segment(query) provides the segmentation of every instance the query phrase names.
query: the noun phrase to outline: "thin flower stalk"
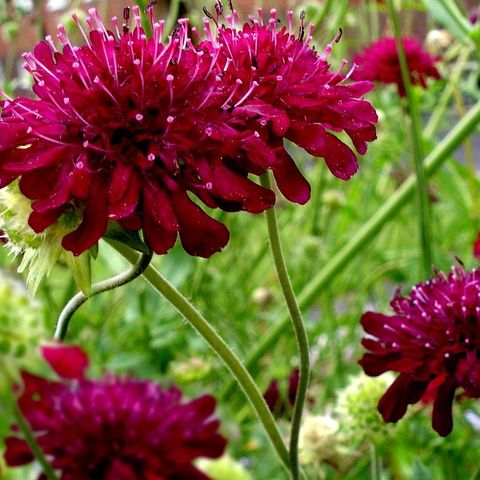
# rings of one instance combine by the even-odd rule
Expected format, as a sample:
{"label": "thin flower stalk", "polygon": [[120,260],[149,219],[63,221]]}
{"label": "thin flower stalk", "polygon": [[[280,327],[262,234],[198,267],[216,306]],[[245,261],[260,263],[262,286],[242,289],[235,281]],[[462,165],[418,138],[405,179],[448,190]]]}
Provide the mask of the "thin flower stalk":
{"label": "thin flower stalk", "polygon": [[[144,278],[178,311],[209,345],[220,358],[231,372],[239,386],[240,386],[261,423],[275,450],[286,469],[290,470],[289,454],[274,418],[267,405],[261,393],[250,374],[241,361],[201,313],[190,303],[188,299],[160,274],[151,264],[143,273]],[[137,262],[138,258],[136,253],[124,245],[117,242],[108,240],[109,244],[114,248],[127,260],[133,264]]]}
{"label": "thin flower stalk", "polygon": [[63,341],[67,334],[70,321],[75,313],[89,298],[124,285],[132,281],[143,273],[150,263],[153,255],[152,251],[141,254],[137,263],[126,271],[109,279],[103,281],[93,285],[89,297],[82,292],[78,292],[65,306],[59,316],[54,335],[54,340]]}
{"label": "thin flower stalk", "polygon": [[421,121],[415,92],[412,87],[411,77],[403,45],[400,27],[397,13],[394,6],[393,0],[387,0],[386,3],[388,12],[396,41],[403,83],[405,90],[408,107],[408,112],[410,132],[410,137],[415,170],[417,178],[417,201],[419,212],[419,224],[423,265],[422,274],[426,279],[429,275],[433,264],[431,222],[428,195],[428,188],[423,164],[424,160],[424,155],[421,135],[422,129]]}
{"label": "thin flower stalk", "polygon": [[[299,470],[298,447],[299,435],[303,411],[306,399],[309,380],[310,368],[308,336],[306,330],[298,304],[289,276],[285,261],[279,233],[276,215],[275,208],[266,211],[266,217],[269,240],[272,254],[279,281],[290,315],[296,338],[300,359],[300,376],[293,409],[290,442],[290,459],[292,470],[293,480],[299,479]],[[269,176],[267,174],[261,177],[262,184],[266,189],[271,187]]]}

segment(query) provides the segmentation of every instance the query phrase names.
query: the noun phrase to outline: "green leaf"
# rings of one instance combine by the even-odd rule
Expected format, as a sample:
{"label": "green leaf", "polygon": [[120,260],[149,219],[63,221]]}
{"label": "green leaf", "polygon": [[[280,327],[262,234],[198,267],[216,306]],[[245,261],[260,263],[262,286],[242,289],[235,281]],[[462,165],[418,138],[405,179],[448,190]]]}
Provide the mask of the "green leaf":
{"label": "green leaf", "polygon": [[92,282],[91,277],[91,254],[88,250],[77,256],[75,256],[69,252],[66,252],[65,257],[67,264],[73,275],[75,281],[79,289],[87,296],[89,296],[91,292],[91,286]]}
{"label": "green leaf", "polygon": [[416,460],[415,458],[412,468],[412,480],[432,480],[432,475],[429,470],[427,466],[424,464],[417,458]]}
{"label": "green leaf", "polygon": [[451,32],[456,38],[464,43],[471,43],[470,33],[472,28],[468,20],[464,17],[456,4],[451,0],[423,0],[432,17],[434,18]]}
{"label": "green leaf", "polygon": [[111,239],[126,245],[138,252],[144,253],[148,253],[149,249],[139,236],[138,232],[134,231],[129,231],[124,229],[116,222],[110,222],[106,234],[103,236],[106,238]]}

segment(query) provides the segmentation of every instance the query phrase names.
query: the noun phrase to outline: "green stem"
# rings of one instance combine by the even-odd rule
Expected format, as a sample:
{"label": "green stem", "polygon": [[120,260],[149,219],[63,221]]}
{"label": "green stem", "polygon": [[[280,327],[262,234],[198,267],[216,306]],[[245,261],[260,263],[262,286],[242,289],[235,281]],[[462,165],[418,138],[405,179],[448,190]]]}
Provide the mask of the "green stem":
{"label": "green stem", "polygon": [[[281,243],[275,209],[274,207],[266,211],[266,219],[271,250],[281,288],[290,314],[300,356],[300,368],[299,383],[295,399],[292,417],[290,444],[290,457],[292,476],[294,480],[299,479],[298,445],[299,435],[303,411],[306,399],[310,372],[309,349],[307,333],[289,276],[285,261]],[[261,185],[271,191],[271,184],[268,172],[261,177]]]}
{"label": "green stem", "polygon": [[[417,181],[415,175],[411,175],[385,202],[381,208],[353,235],[349,242],[342,247],[318,273],[298,296],[298,302],[301,309],[305,309],[311,306],[325,286],[331,284],[332,280],[343,271],[362,250],[364,246],[371,242],[384,226],[398,214],[403,206],[410,200],[415,191]],[[433,175],[444,162],[476,127],[480,121],[480,100],[456,125],[448,134],[425,159],[425,172],[427,176]],[[259,361],[267,351],[273,347],[288,326],[290,320],[288,315],[282,315],[278,322],[261,341],[253,351],[245,363],[250,370],[256,370]],[[231,395],[235,388],[235,384],[230,383],[220,395],[225,399]]]}
{"label": "green stem", "polygon": [[430,275],[433,262],[432,253],[432,240],[428,193],[428,187],[423,165],[424,155],[421,134],[423,129],[416,97],[416,93],[413,88],[411,82],[411,76],[403,44],[401,31],[397,13],[395,9],[393,0],[386,0],[386,4],[396,42],[400,65],[403,83],[405,90],[408,106],[410,134],[415,170],[417,178],[417,202],[419,213],[419,224],[423,265],[423,277],[427,279]]}
{"label": "green stem", "polygon": [[[191,304],[187,298],[172,285],[153,267],[149,266],[143,273],[144,278],[177,310],[208,344],[220,358],[231,372],[243,391],[263,426],[274,448],[286,469],[290,469],[289,455],[274,418],[260,391],[249,373],[238,357],[229,347],[223,339],[195,307]],[[138,254],[126,246],[113,240],[105,240],[133,265],[137,260]]]}
{"label": "green stem", "polygon": [[315,28],[320,24],[322,23],[329,13],[333,4],[333,0],[326,0],[323,5],[323,6],[311,20],[311,22],[315,27]]}
{"label": "green stem", "polygon": [[36,440],[34,435],[29,426],[27,422],[23,416],[18,406],[15,401],[14,408],[14,416],[17,423],[19,427],[23,434],[24,438],[33,454],[41,466],[43,471],[48,479],[49,480],[59,480],[52,467],[44,455]]}
{"label": "green stem", "polygon": [[65,306],[61,312],[58,319],[54,335],[54,339],[58,341],[63,341],[67,334],[69,324],[71,319],[74,314],[89,298],[99,294],[122,286],[130,282],[142,274],[151,262],[152,256],[152,252],[144,253],[139,257],[138,262],[126,271],[109,279],[97,283],[92,286],[90,295],[88,297],[82,292],[78,292]]}
{"label": "green stem", "polygon": [[167,20],[165,24],[164,31],[164,38],[167,38],[172,32],[178,20],[179,11],[180,9],[180,5],[182,0],[170,0],[170,6],[168,15]]}

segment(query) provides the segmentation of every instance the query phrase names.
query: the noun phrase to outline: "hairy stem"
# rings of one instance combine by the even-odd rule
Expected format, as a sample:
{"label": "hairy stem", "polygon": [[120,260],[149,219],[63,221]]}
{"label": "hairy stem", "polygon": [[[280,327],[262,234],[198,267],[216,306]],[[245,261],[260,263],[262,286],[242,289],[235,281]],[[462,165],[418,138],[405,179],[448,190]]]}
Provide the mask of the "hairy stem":
{"label": "hairy stem", "polygon": [[[298,458],[298,444],[301,421],[307,393],[310,371],[309,348],[307,333],[292,285],[289,276],[285,261],[281,243],[276,215],[275,208],[271,208],[265,212],[269,239],[272,254],[280,285],[290,314],[299,352],[300,360],[300,372],[298,388],[296,394],[292,417],[290,444],[290,457],[292,476],[294,480],[298,479],[300,474]],[[268,172],[260,178],[262,186],[270,190],[271,184]]]}
{"label": "hairy stem", "polygon": [[[298,301],[300,308],[305,309],[313,304],[324,287],[332,282],[343,270],[381,230],[385,224],[394,219],[399,213],[402,207],[408,203],[415,192],[417,178],[412,174],[385,202],[379,210],[354,234],[348,243],[341,248],[333,255],[328,263],[323,267],[298,296]],[[425,159],[425,172],[427,176],[433,175],[455,150],[476,127],[480,121],[480,100],[456,125],[448,134]],[[246,367],[256,372],[259,361],[268,350],[272,348],[289,325],[289,315],[281,315],[278,322],[252,351],[246,362]],[[235,384],[230,383],[222,393],[224,399],[228,398],[235,390]]]}
{"label": "hairy stem", "polygon": [[63,341],[67,334],[70,321],[75,312],[91,297],[99,294],[122,286],[130,282],[143,273],[150,263],[152,258],[152,252],[142,254],[139,258],[138,262],[126,271],[109,279],[97,283],[92,286],[90,295],[86,296],[83,292],[78,292],[65,306],[61,312],[58,319],[54,335],[54,340]]}
{"label": "hairy stem", "polygon": [[[289,454],[274,418],[257,386],[245,367],[237,356],[230,348],[219,334],[187,298],[180,292],[151,265],[143,273],[144,278],[170,303],[201,336],[229,369],[235,380],[242,389],[250,404],[263,426],[275,450],[286,469],[290,470]],[[120,254],[132,264],[138,261],[138,254],[126,246],[113,240],[107,240]]]}

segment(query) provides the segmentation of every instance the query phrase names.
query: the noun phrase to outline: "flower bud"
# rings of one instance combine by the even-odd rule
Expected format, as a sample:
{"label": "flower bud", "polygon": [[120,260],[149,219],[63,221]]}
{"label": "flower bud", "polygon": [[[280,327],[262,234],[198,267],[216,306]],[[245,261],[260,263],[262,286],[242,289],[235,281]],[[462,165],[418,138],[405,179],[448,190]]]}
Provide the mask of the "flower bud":
{"label": "flower bud", "polygon": [[211,364],[208,362],[200,358],[193,357],[184,361],[173,361],[170,365],[170,374],[175,382],[182,384],[188,383],[200,380],[206,377],[211,370]]}

